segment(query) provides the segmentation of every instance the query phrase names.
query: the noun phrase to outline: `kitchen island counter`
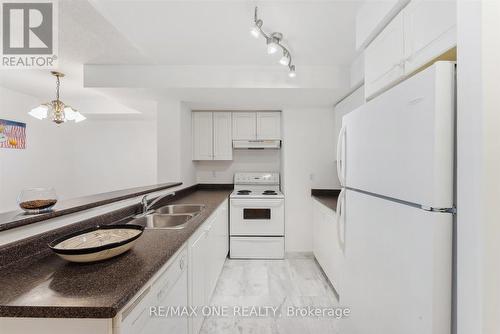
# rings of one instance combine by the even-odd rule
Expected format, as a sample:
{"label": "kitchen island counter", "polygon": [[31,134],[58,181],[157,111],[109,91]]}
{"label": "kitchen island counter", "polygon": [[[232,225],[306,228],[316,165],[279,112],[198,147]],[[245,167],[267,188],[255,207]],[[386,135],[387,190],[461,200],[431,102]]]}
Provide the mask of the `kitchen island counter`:
{"label": "kitchen island counter", "polygon": [[186,243],[189,238],[228,197],[231,191],[227,189],[209,190],[197,188],[195,190],[168,200],[167,204],[205,204],[205,209],[182,230],[146,230],[131,250],[117,257],[97,263],[81,264],[70,263],[61,259],[47,249],[37,255],[13,262],[0,268],[0,279],[2,286],[0,297],[0,317],[72,318],[113,318],[140,290],[167,261]]}

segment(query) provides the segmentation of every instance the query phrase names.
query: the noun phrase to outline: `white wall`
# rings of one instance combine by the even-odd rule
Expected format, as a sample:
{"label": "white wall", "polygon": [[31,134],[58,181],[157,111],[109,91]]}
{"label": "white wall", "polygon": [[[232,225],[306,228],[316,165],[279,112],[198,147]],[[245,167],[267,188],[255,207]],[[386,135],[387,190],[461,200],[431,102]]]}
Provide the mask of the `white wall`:
{"label": "white wall", "polygon": [[316,109],[312,108],[304,109],[285,108],[282,112],[283,122],[283,132],[282,173],[285,197],[286,197],[285,214],[286,252],[312,252],[312,213],[311,188],[334,188],[337,184],[335,168],[335,155],[334,114],[333,109],[327,108]]}
{"label": "white wall", "polygon": [[457,277],[458,309],[457,316],[458,334],[468,334],[472,333],[491,334],[500,332],[500,318],[498,317],[500,308],[500,263],[498,259],[500,252],[500,142],[498,134],[500,127],[500,96],[497,91],[500,86],[500,40],[497,35],[500,30],[500,2],[487,0],[477,1],[460,1],[458,3],[457,91],[458,149],[457,155],[458,169],[457,210],[458,254]]}
{"label": "white wall", "polygon": [[148,185],[157,183],[156,176],[157,167],[156,121],[153,117],[146,118],[135,116],[108,116],[104,118],[89,116],[87,121],[77,124],[72,132],[74,142],[72,150],[73,154],[74,173],[70,178],[74,188],[74,196],[104,192],[132,187]]}
{"label": "white wall", "polygon": [[178,181],[183,182],[183,187],[192,185],[196,183],[196,173],[194,164],[192,160],[191,110],[185,104],[176,100],[163,99],[158,103],[157,122],[157,136],[158,150],[157,154],[158,174],[158,182],[165,182]]}
{"label": "white wall", "polygon": [[130,118],[126,116],[115,116],[111,119],[102,119],[90,117],[87,121],[78,124],[68,123],[58,126],[49,121],[41,121],[26,115],[29,110],[40,103],[40,99],[0,87],[0,118],[19,121],[27,123],[27,150],[0,149],[0,212],[17,209],[16,197],[23,188],[54,186],[60,199],[156,183],[156,131],[154,118],[142,119]]}
{"label": "white wall", "polygon": [[70,134],[73,127],[58,127],[48,122],[41,122],[25,114],[40,102],[36,98],[5,89],[0,87],[0,118],[28,123],[27,124],[26,134],[27,136],[26,150],[8,149],[0,149],[0,212],[16,209],[16,198],[22,189],[28,187],[42,187],[53,186],[62,198],[70,196],[73,192],[70,176],[74,168],[70,149],[73,145],[73,138]]}
{"label": "white wall", "polygon": [[280,171],[280,164],[281,154],[280,150],[233,150],[233,161],[198,161],[195,163],[196,169],[196,178],[198,183],[233,183],[233,177],[235,172]]}

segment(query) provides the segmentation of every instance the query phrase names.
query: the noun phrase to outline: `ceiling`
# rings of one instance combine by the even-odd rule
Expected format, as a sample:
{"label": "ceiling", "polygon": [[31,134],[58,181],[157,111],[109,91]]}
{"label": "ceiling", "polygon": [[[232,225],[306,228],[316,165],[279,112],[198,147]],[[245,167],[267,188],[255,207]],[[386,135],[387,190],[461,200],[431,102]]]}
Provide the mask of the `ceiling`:
{"label": "ceiling", "polygon": [[[252,107],[272,104],[273,108],[285,104],[318,105],[330,105],[347,91],[348,83],[344,75],[344,84],[337,87],[301,87],[299,83],[288,88],[262,89],[258,87],[234,88],[229,84],[223,87],[206,89],[202,87],[135,87],[126,89],[109,86],[86,87],[83,68],[88,64],[111,65],[179,66],[198,65],[208,69],[217,66],[260,66],[263,72],[271,67],[275,71],[283,70],[283,77],[287,74],[286,69],[277,63],[279,56],[270,56],[266,53],[264,40],[251,37],[248,30],[252,24],[254,6],[258,4],[264,31],[281,31],[284,35],[284,43],[292,52],[298,75],[309,66],[320,66],[347,69],[355,55],[355,17],[361,1],[317,1],[313,0],[293,1],[242,1],[238,0],[216,1],[205,0],[193,1],[73,0],[60,1],[59,16],[59,48],[60,70],[67,74],[62,84],[61,96],[66,103],[78,104],[67,99],[94,101],[106,101],[108,108],[91,108],[99,113],[111,113],[122,108],[124,113],[142,112],[151,109],[150,100],[157,100],[166,96],[177,98],[194,106],[206,108],[225,106],[235,108],[241,105]],[[0,85],[36,96],[49,97],[53,95],[54,81],[46,70],[5,70],[0,77]],[[110,103],[116,103],[116,108],[110,107]]]}
{"label": "ceiling", "polygon": [[[277,58],[266,55],[266,46],[262,38],[256,39],[250,36],[249,30],[253,23],[254,6],[258,5],[260,18],[264,21],[263,30],[269,32],[278,31],[284,33],[284,43],[291,49],[296,65],[349,65],[354,54],[355,17],[360,1],[182,1],[107,1],[95,0],[91,2],[129,41],[146,55],[152,63],[167,65],[269,65],[276,64]],[[98,62],[109,62],[104,55]]]}
{"label": "ceiling", "polygon": [[[109,64],[145,63],[145,58],[109,23],[101,16],[89,2],[80,0],[65,0],[59,2],[59,66],[57,70],[64,73],[65,77],[61,79],[61,98],[64,102],[79,108],[82,113],[107,113],[111,114],[124,113],[138,113],[136,109],[129,107],[125,101],[113,98],[97,89],[84,88],[83,67],[85,63],[93,62],[97,59],[106,59]],[[19,70],[9,69],[0,71],[0,86],[41,98],[39,102],[46,102],[55,97],[55,78],[51,76],[49,70],[31,69],[23,69]]]}

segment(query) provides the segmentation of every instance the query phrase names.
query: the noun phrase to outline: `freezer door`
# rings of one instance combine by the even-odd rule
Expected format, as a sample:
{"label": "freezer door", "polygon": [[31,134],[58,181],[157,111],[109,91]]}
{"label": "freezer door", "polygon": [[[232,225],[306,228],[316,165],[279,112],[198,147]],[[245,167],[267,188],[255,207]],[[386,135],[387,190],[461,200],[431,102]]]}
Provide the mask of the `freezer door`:
{"label": "freezer door", "polygon": [[345,142],[340,146],[345,152],[339,154],[346,160],[343,164],[346,187],[357,189],[435,208],[451,208],[453,203],[454,127],[454,64],[450,62],[437,62],[436,64],[419,73],[347,115],[343,119]]}
{"label": "freezer door", "polygon": [[452,215],[445,213],[433,213],[402,204],[348,190],[346,194],[345,213],[345,253],[344,272],[341,283],[340,304],[351,309],[351,315],[339,322],[342,334],[362,334],[373,333],[396,334],[450,334],[452,276]]}

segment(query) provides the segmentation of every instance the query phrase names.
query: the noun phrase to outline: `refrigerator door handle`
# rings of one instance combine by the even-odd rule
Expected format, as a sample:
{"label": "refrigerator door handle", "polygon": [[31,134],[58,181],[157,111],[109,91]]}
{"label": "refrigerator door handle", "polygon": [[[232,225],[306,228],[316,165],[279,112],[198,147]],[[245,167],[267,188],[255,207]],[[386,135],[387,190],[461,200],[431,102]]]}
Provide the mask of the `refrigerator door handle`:
{"label": "refrigerator door handle", "polygon": [[340,247],[343,253],[345,253],[345,221],[344,212],[345,193],[345,189],[342,189],[340,193],[338,198],[336,211],[337,219],[337,236],[339,244]]}
{"label": "refrigerator door handle", "polygon": [[343,124],[339,133],[337,144],[337,174],[340,181],[341,186],[344,186],[345,181],[344,178],[344,139],[344,135],[346,130],[346,126],[344,125]]}

